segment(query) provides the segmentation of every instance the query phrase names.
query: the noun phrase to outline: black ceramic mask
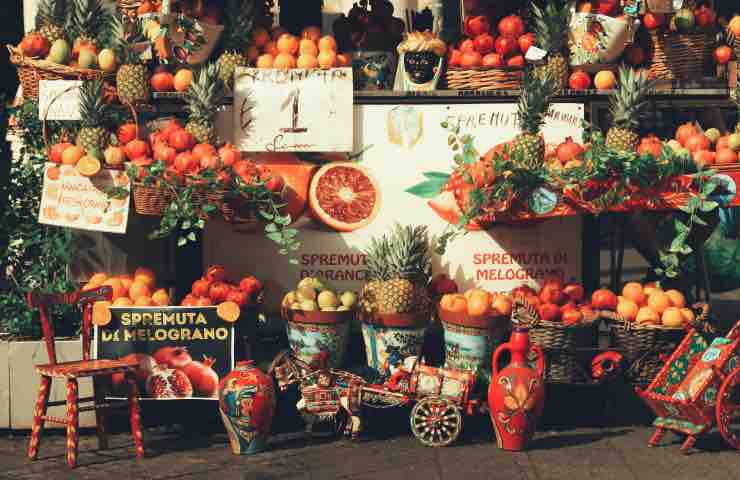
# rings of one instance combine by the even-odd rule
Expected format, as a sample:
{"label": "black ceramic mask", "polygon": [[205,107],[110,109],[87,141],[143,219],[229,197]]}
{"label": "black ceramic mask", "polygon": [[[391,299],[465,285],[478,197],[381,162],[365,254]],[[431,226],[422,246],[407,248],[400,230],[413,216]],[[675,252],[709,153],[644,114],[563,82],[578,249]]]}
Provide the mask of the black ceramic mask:
{"label": "black ceramic mask", "polygon": [[406,52],[404,56],[404,67],[409,77],[413,83],[419,84],[423,84],[433,80],[435,73],[434,69],[437,67],[440,57],[433,52],[428,51],[426,52]]}

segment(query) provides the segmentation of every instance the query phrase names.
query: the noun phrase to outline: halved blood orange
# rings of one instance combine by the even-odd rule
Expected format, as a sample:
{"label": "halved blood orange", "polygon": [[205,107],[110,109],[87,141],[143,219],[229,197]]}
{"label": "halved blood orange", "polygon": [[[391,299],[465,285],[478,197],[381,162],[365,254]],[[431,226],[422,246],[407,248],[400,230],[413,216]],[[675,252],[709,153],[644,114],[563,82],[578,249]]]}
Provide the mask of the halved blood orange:
{"label": "halved blood orange", "polygon": [[217,315],[226,322],[233,323],[239,319],[241,311],[239,305],[232,301],[226,301],[221,303],[217,307]]}
{"label": "halved blood orange", "polygon": [[88,155],[81,157],[76,166],[79,173],[84,176],[91,177],[97,174],[101,169],[101,165],[100,161],[96,158]]}
{"label": "halved blood orange", "polygon": [[283,194],[285,205],[282,209],[283,214],[289,214],[293,222],[297,221],[304,213],[307,207],[308,194],[311,178],[316,169],[316,165],[302,161],[294,155],[289,153],[266,153],[258,155],[254,160],[257,165],[268,167],[271,172],[283,178],[286,187]]}
{"label": "halved blood orange", "polygon": [[365,168],[351,162],[338,162],[328,164],[319,169],[312,179],[309,191],[309,205],[313,216],[327,226],[337,231],[348,232],[364,227],[370,223],[378,213],[380,205],[380,194],[377,183]]}

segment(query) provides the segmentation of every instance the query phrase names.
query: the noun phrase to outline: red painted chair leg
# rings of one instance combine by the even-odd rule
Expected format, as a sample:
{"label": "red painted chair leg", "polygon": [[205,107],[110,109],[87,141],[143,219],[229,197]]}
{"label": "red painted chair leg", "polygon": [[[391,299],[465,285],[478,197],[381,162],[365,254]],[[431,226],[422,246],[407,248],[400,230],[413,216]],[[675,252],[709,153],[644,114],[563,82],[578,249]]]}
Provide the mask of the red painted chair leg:
{"label": "red painted chair leg", "polygon": [[51,378],[47,376],[42,376],[35,406],[32,430],[27,453],[29,460],[37,460],[45,422],[42,417],[46,415],[51,383]]}
{"label": "red painted chair leg", "polygon": [[684,454],[689,454],[691,449],[692,449],[696,441],[696,437],[693,435],[689,435],[685,440],[681,447],[680,446],[680,451]]}
{"label": "red painted chair leg", "polygon": [[78,426],[79,422],[78,413],[78,384],[76,379],[72,378],[67,380],[67,460],[68,464],[71,468],[75,468],[77,464],[78,444]]}
{"label": "red painted chair leg", "polygon": [[94,378],[93,381],[96,421],[96,426],[98,441],[98,448],[101,450],[105,450],[109,447],[107,435],[108,429],[108,409],[99,407],[100,405],[105,403],[105,396],[109,382],[102,378]]}
{"label": "red painted chair leg", "polygon": [[144,458],[144,450],[143,437],[141,429],[141,423],[139,402],[138,398],[139,394],[137,383],[133,374],[127,374],[127,379],[129,386],[130,418],[132,434],[135,444],[137,458]]}
{"label": "red painted chair leg", "polygon": [[661,427],[657,427],[655,431],[651,437],[648,442],[648,447],[653,447],[658,446],[660,442],[666,431],[665,428]]}

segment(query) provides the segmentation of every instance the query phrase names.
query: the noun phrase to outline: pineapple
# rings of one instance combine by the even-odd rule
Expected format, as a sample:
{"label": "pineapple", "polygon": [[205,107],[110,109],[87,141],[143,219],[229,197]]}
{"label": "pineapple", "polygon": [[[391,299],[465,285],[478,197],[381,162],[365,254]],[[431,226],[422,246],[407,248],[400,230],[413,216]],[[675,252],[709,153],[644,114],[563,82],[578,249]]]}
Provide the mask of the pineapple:
{"label": "pineapple", "polygon": [[67,40],[65,25],[67,18],[67,0],[40,0],[36,15],[36,28],[39,34],[47,40],[51,46],[57,40]]}
{"label": "pineapple", "polygon": [[526,71],[523,79],[521,92],[518,104],[517,116],[521,133],[514,138],[512,145],[512,159],[519,167],[532,170],[540,167],[544,164],[545,156],[545,143],[540,131],[548,112],[551,99],[554,93],[555,82],[548,72],[541,76]]}
{"label": "pineapple", "polygon": [[74,39],[73,55],[78,54],[81,47],[86,47],[91,48],[97,53],[98,47],[110,24],[111,16],[102,6],[100,0],[73,0],[74,4],[71,10],[70,27],[71,34]]}
{"label": "pineapple", "polygon": [[140,21],[123,24],[122,15],[117,15],[113,21],[113,33],[115,41],[115,52],[120,65],[116,74],[117,93],[120,101],[125,104],[135,104],[146,103],[149,98],[149,84],[147,80],[147,68],[141,61],[138,53],[134,50],[133,45],[143,40]]}
{"label": "pineapple", "polygon": [[80,89],[79,102],[81,121],[81,128],[78,134],[76,143],[90,155],[100,159],[104,150],[108,147],[110,139],[110,133],[104,126],[108,112],[108,106],[105,102],[103,96],[103,82],[99,79],[84,82]]}
{"label": "pineapple", "polygon": [[621,152],[635,152],[639,142],[638,128],[647,103],[645,99],[649,89],[653,88],[653,82],[649,81],[645,71],[636,71],[630,68],[621,67],[619,71],[619,84],[610,98],[610,113],[612,117],[612,126],[608,131],[606,137],[606,146]]}
{"label": "pineapple", "polygon": [[217,60],[220,78],[229,89],[233,88],[234,74],[237,67],[247,65],[246,53],[249,43],[256,8],[254,0],[228,0],[226,7],[226,18],[223,42],[223,52]]}
{"label": "pineapple", "polygon": [[405,314],[422,313],[430,310],[431,300],[427,287],[431,273],[431,258],[428,247],[429,243],[427,226],[412,227],[396,225],[391,235],[372,239],[369,248],[366,252],[368,265],[368,281],[361,294],[361,304],[367,313],[392,314]]}
{"label": "pineapple", "polygon": [[223,101],[225,94],[225,86],[219,75],[219,70],[216,63],[208,63],[199,69],[195,74],[192,82],[185,94],[186,108],[188,112],[188,121],[184,128],[194,136],[199,143],[208,143],[215,144],[217,140],[216,129],[214,124],[216,111]]}
{"label": "pineapple", "polygon": [[570,7],[567,3],[559,9],[555,0],[549,0],[544,9],[540,8],[533,1],[532,8],[535,35],[538,47],[548,52],[546,59],[547,63],[536,68],[537,75],[543,76],[548,73],[555,82],[555,91],[560,94],[568,84],[568,63],[564,54],[567,44],[571,12]]}

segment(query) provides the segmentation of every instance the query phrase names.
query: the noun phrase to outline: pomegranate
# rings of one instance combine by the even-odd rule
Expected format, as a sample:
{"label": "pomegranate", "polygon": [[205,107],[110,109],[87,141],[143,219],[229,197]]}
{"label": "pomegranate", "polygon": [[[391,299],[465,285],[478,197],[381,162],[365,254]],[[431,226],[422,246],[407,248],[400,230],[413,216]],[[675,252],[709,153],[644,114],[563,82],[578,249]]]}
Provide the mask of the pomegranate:
{"label": "pomegranate", "polygon": [[508,57],[513,55],[517,52],[518,48],[517,42],[513,38],[504,36],[499,36],[495,41],[495,48],[496,52],[505,57]]}
{"label": "pomegranate", "polygon": [[186,398],[191,397],[193,393],[193,387],[191,382],[186,373],[181,370],[165,367],[158,364],[146,380],[146,393],[155,399]]}
{"label": "pomegranate", "polygon": [[494,47],[494,37],[487,33],[475,37],[474,42],[475,48],[481,55],[485,55],[493,51]]}
{"label": "pomegranate", "polygon": [[556,153],[558,160],[563,164],[576,159],[581,160],[585,150],[581,145],[573,141],[572,137],[567,137],[565,141],[557,146]]}
{"label": "pomegranate", "polygon": [[656,158],[660,157],[662,153],[662,144],[658,141],[646,141],[640,143],[637,149],[637,154],[642,155],[649,154]]}
{"label": "pomegranate", "polygon": [[218,374],[212,368],[215,362],[214,358],[204,355],[202,361],[192,361],[182,369],[192,385],[195,392],[206,397],[211,398],[217,397],[219,380]]}
{"label": "pomegranate", "polygon": [[232,167],[235,163],[241,159],[240,151],[235,148],[232,144],[227,143],[218,150],[218,154],[222,162],[225,167]]}
{"label": "pomegranate", "polygon": [[501,35],[512,38],[518,38],[524,34],[524,23],[521,17],[514,15],[508,15],[500,20],[498,24],[498,30]]}
{"label": "pomegranate", "polygon": [[168,137],[168,143],[173,147],[179,152],[183,152],[191,149],[195,144],[195,139],[190,133],[183,129],[177,129],[170,133]]}
{"label": "pomegranate", "polygon": [[694,11],[694,15],[697,26],[701,28],[710,27],[715,23],[716,19],[716,15],[714,11],[706,5],[702,5]]}
{"label": "pomegranate", "polygon": [[702,133],[697,133],[687,138],[685,146],[691,153],[696,152],[700,150],[709,150],[711,147],[711,143],[708,137],[707,137]]}
{"label": "pomegranate", "polygon": [[120,144],[124,145],[138,138],[138,131],[136,126],[133,122],[129,122],[120,126],[117,131],[117,137]]}
{"label": "pomegranate", "polygon": [[258,279],[253,276],[246,276],[239,282],[239,289],[247,294],[251,297],[256,297],[262,290],[262,284]]}
{"label": "pomegranate", "polygon": [[229,285],[221,281],[216,281],[211,284],[209,291],[209,296],[212,301],[218,303],[225,301],[231,289]]}
{"label": "pomegranate", "polygon": [[591,303],[594,308],[599,309],[615,311],[617,306],[618,301],[617,296],[611,291],[605,288],[600,289],[595,291],[592,295]]}
{"label": "pomegranate", "polygon": [[561,316],[560,308],[556,305],[552,303],[541,303],[537,308],[537,312],[540,318],[545,321],[554,322],[559,321]]}
{"label": "pomegranate", "polygon": [[185,347],[181,346],[165,346],[157,350],[153,355],[154,360],[161,365],[172,368],[182,368],[193,360]]}
{"label": "pomegranate", "polygon": [[506,65],[509,67],[523,68],[525,64],[525,60],[523,55],[515,55],[513,56],[507,60]]}
{"label": "pomegranate", "polygon": [[585,294],[583,286],[579,284],[572,283],[566,285],[563,289],[564,294],[568,296],[571,300],[575,302],[579,302],[583,299]]}
{"label": "pomegranate", "polygon": [[[138,360],[138,368],[133,371],[138,382],[144,385],[148,377],[156,366],[157,364],[153,357],[147,354],[137,353],[132,353],[120,358],[125,361]],[[114,373],[112,376],[112,382],[115,387],[123,384],[125,377],[123,373]]]}
{"label": "pomegranate", "polygon": [[658,29],[657,28],[665,23],[665,15],[661,14],[657,14],[652,12],[649,12],[644,15],[643,19],[643,23],[648,30]]}
{"label": "pomegranate", "polygon": [[591,79],[588,73],[582,70],[577,70],[571,74],[569,80],[569,87],[573,90],[584,90],[588,89],[591,85]]}
{"label": "pomegranate", "polygon": [[430,285],[433,291],[438,295],[450,294],[458,292],[458,285],[447,274],[441,273],[443,274],[438,274],[433,277]]}
{"label": "pomegranate", "polygon": [[695,125],[691,123],[686,123],[678,127],[676,134],[676,139],[681,145],[685,147],[687,141],[691,136],[695,135],[698,131]]}
{"label": "pomegranate", "polygon": [[530,47],[535,45],[536,41],[534,33],[529,32],[523,35],[517,39],[517,42],[520,50],[525,56]]}
{"label": "pomegranate", "polygon": [[222,281],[226,280],[226,273],[225,268],[221,265],[211,265],[207,270],[203,278],[207,279],[209,282]]}
{"label": "pomegranate", "polygon": [[466,36],[473,37],[490,32],[490,24],[488,18],[485,16],[480,15],[480,16],[469,17],[465,19],[464,26],[464,30]]}
{"label": "pomegranate", "polygon": [[232,289],[228,294],[224,300],[233,302],[242,307],[248,304],[250,296],[242,290],[236,289]]}
{"label": "pomegranate", "polygon": [[461,51],[457,49],[451,48],[448,55],[448,65],[453,68],[461,66],[462,55]]}
{"label": "pomegranate", "polygon": [[211,283],[207,278],[202,278],[195,281],[192,285],[191,291],[194,296],[198,297],[202,297],[207,296],[211,285]]}
{"label": "pomegranate", "polygon": [[503,57],[497,53],[488,53],[483,57],[482,61],[482,65],[486,67],[490,67],[494,68],[501,67],[504,65]]}

